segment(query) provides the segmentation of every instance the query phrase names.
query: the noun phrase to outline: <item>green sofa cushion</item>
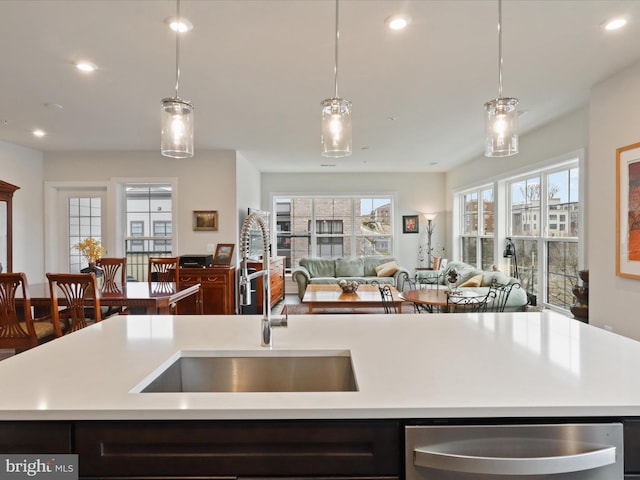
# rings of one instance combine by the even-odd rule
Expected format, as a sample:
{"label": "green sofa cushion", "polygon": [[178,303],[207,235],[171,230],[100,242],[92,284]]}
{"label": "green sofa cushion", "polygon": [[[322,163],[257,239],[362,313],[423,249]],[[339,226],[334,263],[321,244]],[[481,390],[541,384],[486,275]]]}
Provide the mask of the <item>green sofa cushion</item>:
{"label": "green sofa cushion", "polygon": [[307,269],[311,277],[335,277],[335,261],[332,259],[310,258],[302,258],[299,264]]}
{"label": "green sofa cushion", "polygon": [[364,270],[364,262],[362,258],[352,258],[344,257],[335,259],[335,277],[362,277],[365,275]]}

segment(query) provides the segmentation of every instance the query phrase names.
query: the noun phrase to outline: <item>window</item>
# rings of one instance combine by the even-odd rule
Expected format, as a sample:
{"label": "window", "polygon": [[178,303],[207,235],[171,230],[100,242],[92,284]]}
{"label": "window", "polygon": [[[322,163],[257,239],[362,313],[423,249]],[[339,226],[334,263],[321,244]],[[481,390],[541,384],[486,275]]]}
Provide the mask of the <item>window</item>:
{"label": "window", "polygon": [[[156,237],[153,241],[153,252],[161,252],[171,254],[171,242],[172,226],[171,221],[159,221],[157,220],[153,222],[153,237]],[[164,239],[157,239],[162,238]]]}
{"label": "window", "polygon": [[476,191],[469,192],[462,195],[463,222],[461,240],[462,261],[489,271],[494,263],[494,190],[490,188],[482,188]]}
{"label": "window", "polygon": [[314,256],[326,258],[336,258],[346,256],[391,255],[393,243],[392,218],[393,203],[391,197],[383,196],[298,196],[294,197],[274,197],[274,209],[276,213],[276,242],[278,255],[286,257],[286,268],[291,269],[297,266],[300,258],[307,256]]}
{"label": "window", "polygon": [[582,253],[580,241],[582,213],[580,207],[580,159],[576,154],[552,165],[548,162],[543,166],[515,177],[498,178],[490,186],[480,185],[456,193],[454,200],[454,234],[458,240],[454,244],[454,255],[465,262],[487,270],[495,263],[506,273],[514,276],[516,264],[513,259],[503,259],[501,248],[494,244],[494,240],[502,243],[507,236],[513,241],[517,255],[517,271],[521,285],[531,297],[535,296],[538,303],[561,310],[567,310],[575,301],[571,290],[578,282],[578,270]]}
{"label": "window", "polygon": [[68,220],[69,272],[73,273],[77,273],[86,266],[86,261],[75,247],[76,244],[87,238],[92,238],[96,240],[102,241],[102,198],[90,196],[69,196],[67,201],[68,205]]}
{"label": "window", "polygon": [[[578,238],[580,213],[579,200],[579,169],[575,160],[570,166],[544,170],[533,176],[509,182],[510,199],[508,205],[511,235],[516,246],[519,276],[523,287],[529,293],[537,296],[542,295],[545,303],[567,310],[573,302],[572,287],[577,283],[578,261]],[[540,218],[540,222],[533,222],[536,216]]]}
{"label": "window", "polygon": [[[133,238],[138,237],[142,237],[144,234],[144,222],[140,221],[130,221],[130,236]],[[135,252],[142,252],[144,249],[144,240],[139,240],[131,239],[129,242],[129,247],[130,251]]]}
{"label": "window", "polygon": [[148,260],[149,256],[171,256],[173,243],[172,238],[173,231],[172,226],[172,186],[168,184],[125,184],[126,224],[128,228],[124,241],[127,260],[127,274],[134,277],[139,281],[146,281]]}

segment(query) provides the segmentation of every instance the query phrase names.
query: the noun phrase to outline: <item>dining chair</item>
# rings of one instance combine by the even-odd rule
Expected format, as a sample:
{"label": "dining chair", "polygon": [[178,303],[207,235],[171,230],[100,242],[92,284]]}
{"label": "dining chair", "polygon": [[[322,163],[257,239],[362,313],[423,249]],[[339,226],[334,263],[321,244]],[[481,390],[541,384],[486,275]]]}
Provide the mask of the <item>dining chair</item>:
{"label": "dining chair", "polygon": [[148,282],[172,282],[177,283],[178,277],[179,257],[150,257],[148,263]]}
{"label": "dining chair", "polygon": [[[97,283],[95,273],[46,273],[49,282],[51,302],[51,311],[54,327],[58,336],[62,335],[62,324],[66,326],[64,334],[72,333],[102,320]],[[60,310],[61,305],[66,308]]]}
{"label": "dining chair", "polygon": [[[424,287],[423,286],[422,283],[418,281],[416,277],[410,277],[407,272],[401,272],[404,277],[403,287],[403,291],[412,290],[418,290]],[[424,305],[421,305],[413,302],[414,313],[419,313],[428,312]]]}
{"label": "dining chair", "polygon": [[[126,283],[126,257],[103,257],[97,261],[97,265],[102,269],[103,273],[101,291],[113,293],[121,292],[123,287]],[[125,308],[120,306],[110,306],[108,307],[102,307],[102,318],[117,314],[127,313]]]}
{"label": "dining chair", "polygon": [[[56,332],[50,318],[34,321],[32,316],[30,296],[27,279],[25,273],[0,273],[0,348],[14,349],[16,353],[29,349],[52,339],[56,338]],[[16,307],[16,295],[19,291],[22,296],[22,312]]]}
{"label": "dining chair", "polygon": [[116,284],[124,285],[126,282],[126,257],[104,257],[98,260],[97,265],[103,269],[103,289],[108,288],[113,288],[110,286]]}
{"label": "dining chair", "polygon": [[447,313],[474,313],[487,311],[487,305],[491,303],[495,297],[495,292],[490,290],[487,294],[483,295],[472,296],[468,295],[450,294],[447,295]]}
{"label": "dining chair", "polygon": [[393,295],[390,286],[386,284],[378,286],[380,292],[385,314],[394,314],[398,313],[396,306],[394,302]]}
{"label": "dining chair", "polygon": [[490,285],[489,290],[492,295],[491,301],[487,307],[487,311],[492,312],[504,312],[507,302],[512,290],[515,288],[521,288],[521,285],[518,283],[514,283],[502,285],[499,285],[494,282]]}
{"label": "dining chair", "polygon": [[[150,257],[148,267],[148,282],[173,282],[177,287],[178,283],[178,279],[179,257]],[[173,315],[177,313],[177,304],[171,304],[170,308]]]}

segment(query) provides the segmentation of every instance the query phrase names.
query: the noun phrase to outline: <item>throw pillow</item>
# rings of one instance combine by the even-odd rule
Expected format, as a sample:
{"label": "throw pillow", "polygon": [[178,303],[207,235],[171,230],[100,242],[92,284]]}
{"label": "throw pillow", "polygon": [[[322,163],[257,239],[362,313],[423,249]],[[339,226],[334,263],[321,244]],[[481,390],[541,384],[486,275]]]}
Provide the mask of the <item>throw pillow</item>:
{"label": "throw pillow", "polygon": [[476,287],[480,286],[483,278],[483,274],[479,274],[470,278],[463,283],[458,286],[460,287]]}
{"label": "throw pillow", "polygon": [[396,273],[399,269],[396,261],[393,261],[382,264],[375,268],[376,273],[378,277],[389,277]]}
{"label": "throw pillow", "polygon": [[510,282],[511,278],[505,274],[499,271],[494,271],[490,272],[484,272],[483,278],[481,286],[490,286],[494,281],[498,285],[505,285]]}

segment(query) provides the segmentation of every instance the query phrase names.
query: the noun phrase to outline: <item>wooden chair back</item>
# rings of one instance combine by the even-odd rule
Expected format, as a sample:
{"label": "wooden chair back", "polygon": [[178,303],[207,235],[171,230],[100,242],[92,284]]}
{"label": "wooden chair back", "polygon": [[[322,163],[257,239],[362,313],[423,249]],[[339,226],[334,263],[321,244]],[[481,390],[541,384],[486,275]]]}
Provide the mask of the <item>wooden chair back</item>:
{"label": "wooden chair back", "polygon": [[[37,346],[38,344],[55,337],[55,331],[52,323],[47,321],[34,322],[32,317],[30,295],[25,273],[0,273],[0,347],[13,349],[18,352]],[[20,291],[22,298],[22,312],[19,312],[16,303],[16,295]]]}
{"label": "wooden chair back", "polygon": [[97,264],[103,271],[103,289],[112,290],[117,284],[124,285],[126,282],[126,257],[104,257],[98,260]]}
{"label": "wooden chair back", "polygon": [[177,283],[178,277],[179,257],[150,257],[148,265],[148,282],[172,282]]}
{"label": "wooden chair back", "polygon": [[[49,281],[51,301],[51,310],[54,327],[58,336],[62,336],[63,322],[66,327],[65,334],[79,330],[101,320],[101,314],[97,283],[95,273],[74,273],[46,273]],[[59,310],[62,305],[64,310]]]}

